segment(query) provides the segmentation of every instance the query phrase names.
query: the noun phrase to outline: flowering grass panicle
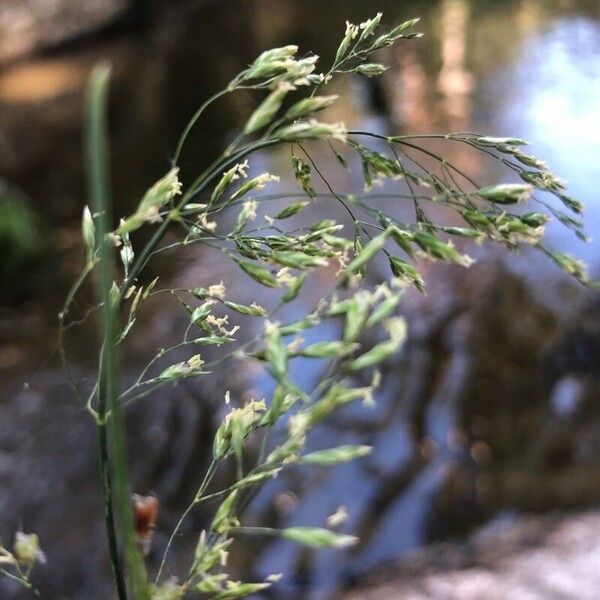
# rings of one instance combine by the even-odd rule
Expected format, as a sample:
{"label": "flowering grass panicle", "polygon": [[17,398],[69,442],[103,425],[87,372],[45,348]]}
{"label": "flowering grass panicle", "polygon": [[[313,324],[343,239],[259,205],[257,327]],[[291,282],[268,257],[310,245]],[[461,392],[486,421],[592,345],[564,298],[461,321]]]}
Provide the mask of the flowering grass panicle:
{"label": "flowering grass panicle", "polygon": [[[369,455],[371,447],[346,445],[305,452],[306,441],[314,428],[354,402],[372,403],[381,379],[377,368],[402,348],[407,328],[397,309],[408,286],[425,291],[420,259],[470,266],[473,261],[452,240],[498,243],[512,250],[526,245],[545,254],[567,273],[591,285],[583,263],[544,245],[544,226],[553,217],[584,240],[581,203],[566,194],[564,183],[543,162],[522,150],[525,140],[474,134],[386,136],[329,122],[321,114],[338,100],[336,95],[320,93],[335,76],[379,76],[387,70],[374,53],[401,40],[418,39],[417,18],[385,30],[380,13],[360,24],[347,23],[332,64],[320,71],[317,55],[299,55],[295,44],[265,51],[195,112],[181,135],[168,170],[145,193],[134,212],[113,228],[109,195],[106,129],[106,96],[109,74],[103,65],[95,70],[89,83],[87,137],[90,207],[83,210],[82,231],[87,263],[60,312],[60,348],[68,372],[64,333],[71,305],[91,273],[96,273],[101,339],[96,383],[87,397],[72,380],[75,393],[97,424],[108,547],[119,600],[170,600],[197,595],[222,600],[245,597],[277,583],[279,573],[258,582],[239,581],[230,571],[229,552],[241,535],[276,537],[311,548],[335,548],[342,552],[358,542],[352,531],[345,531],[348,511],[342,506],[326,522],[281,529],[246,525],[243,512],[259,486],[295,465],[324,469]],[[209,378],[216,364],[233,358],[251,361],[264,368],[275,384],[270,397],[240,402],[227,391],[224,418],[214,434],[211,464],[195,486],[195,492],[171,533],[157,571],[149,574],[145,558],[155,520],[141,532],[138,519],[142,508],[157,514],[160,498],[131,496],[123,415],[128,406],[184,378]],[[225,281],[200,281],[188,289],[161,289],[158,278],[146,285],[141,275],[157,252],[174,252],[193,243],[216,248],[239,269],[240,276],[264,286],[273,303],[242,304]],[[257,93],[256,107],[235,140],[211,166],[188,182],[179,181],[179,159],[206,108],[224,96],[241,90]],[[138,316],[149,297],[164,292],[189,319],[184,337],[169,347],[159,349],[130,386],[124,389],[119,380],[120,350],[135,333]],[[209,500],[216,502],[213,517],[198,535],[195,550],[175,578],[164,569],[185,519]],[[427,144],[431,138],[447,145],[449,154],[457,144],[499,163],[510,179],[506,182],[484,182],[433,151]],[[18,534],[13,551],[0,547],[1,572],[30,587],[29,572],[44,559],[36,536]],[[315,271],[338,266],[330,291],[306,314],[296,320],[282,323],[277,309],[296,300]],[[289,172],[298,189],[278,192],[279,175],[268,173],[248,177],[253,153],[283,145],[290,156]],[[362,170],[365,194],[335,190],[312,154],[317,145],[332,154],[341,170]],[[295,382],[289,365],[298,360],[321,361],[323,377],[309,390]],[[369,290],[364,276],[376,260],[389,263],[389,281]],[[263,323],[258,334],[242,344],[235,338],[247,317]],[[339,333],[337,339],[314,340],[322,324],[332,323]],[[216,475],[232,467],[237,476],[221,489],[215,489]],[[224,348],[217,362],[202,358],[203,346]],[[455,214],[452,224],[436,221],[438,205]],[[327,219],[310,219],[314,204],[327,205]],[[408,206],[414,217],[399,221],[392,206]],[[247,446],[261,438],[263,449],[257,457]],[[143,227],[152,231],[143,245],[136,233]],[[174,352],[188,352],[186,360],[173,360]],[[276,211],[269,210],[273,200],[286,202]],[[535,211],[521,208],[535,202]]]}

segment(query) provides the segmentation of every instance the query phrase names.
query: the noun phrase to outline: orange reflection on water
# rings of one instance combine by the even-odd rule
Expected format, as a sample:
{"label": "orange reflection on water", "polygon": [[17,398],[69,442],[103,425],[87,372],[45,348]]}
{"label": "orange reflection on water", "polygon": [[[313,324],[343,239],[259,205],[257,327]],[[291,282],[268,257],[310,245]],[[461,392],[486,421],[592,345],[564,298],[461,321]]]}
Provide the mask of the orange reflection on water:
{"label": "orange reflection on water", "polygon": [[440,102],[442,110],[447,116],[452,128],[462,128],[469,121],[472,110],[472,101],[471,96],[474,86],[474,77],[466,67],[467,38],[469,27],[470,8],[466,0],[444,0],[441,5],[441,25],[440,29],[442,65],[437,80],[437,88],[442,95]]}

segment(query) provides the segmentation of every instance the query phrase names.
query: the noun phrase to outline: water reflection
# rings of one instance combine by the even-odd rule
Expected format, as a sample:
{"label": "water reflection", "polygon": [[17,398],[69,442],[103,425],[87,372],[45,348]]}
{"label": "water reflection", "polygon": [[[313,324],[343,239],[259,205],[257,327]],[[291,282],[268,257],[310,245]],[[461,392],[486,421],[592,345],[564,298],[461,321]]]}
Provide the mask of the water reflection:
{"label": "water reflection", "polygon": [[[589,203],[590,234],[599,234],[600,212],[595,181],[600,143],[600,17],[597,2],[439,0],[425,2],[313,0],[259,0],[252,2],[221,2],[166,21],[156,28],[9,67],[0,73],[0,172],[26,191],[54,234],[52,241],[56,261],[35,266],[46,278],[38,289],[16,296],[7,292],[0,343],[11,372],[30,372],[32,364],[44,364],[51,344],[54,319],[66,286],[80,266],[78,220],[85,195],[80,153],[82,86],[90,66],[100,58],[112,59],[114,70],[111,124],[116,202],[124,213],[165,167],[177,135],[200,101],[222,86],[263,48],[293,42],[319,51],[329,61],[346,18],[358,21],[381,8],[390,23],[422,13],[426,39],[402,44],[386,59],[393,65],[379,88],[363,80],[344,80],[339,91],[349,99],[330,117],[380,130],[424,132],[464,129],[526,137],[557,172],[569,174],[572,193]],[[469,366],[460,338],[434,341],[444,349],[437,358],[443,367],[424,366],[427,350],[412,348],[411,370],[426,375],[408,382],[397,373],[376,411],[359,408],[344,415],[338,426],[324,432],[331,441],[376,443],[376,451],[367,465],[349,464],[327,476],[307,475],[296,511],[289,512],[290,498],[281,500],[283,522],[319,524],[343,502],[365,529],[365,544],[356,556],[320,554],[308,561],[296,547],[274,543],[259,560],[257,570],[266,574],[283,569],[292,574],[283,589],[305,594],[307,584],[319,586],[314,598],[325,596],[343,580],[428,540],[425,522],[441,483],[453,477],[447,466],[470,451],[458,442],[457,404]],[[211,111],[186,150],[183,168],[184,178],[198,171],[224,146],[256,102],[252,95],[236,94]],[[189,253],[176,265],[166,256],[156,269],[164,275],[196,286],[231,276],[232,291],[256,300],[254,289],[215,262],[209,253]],[[463,149],[452,147],[452,159],[483,180],[495,179],[498,173]],[[263,153],[255,157],[253,168],[257,172],[285,170],[288,155]],[[135,352],[143,355],[145,342],[174,333],[174,321],[154,321]],[[598,246],[584,248],[557,234],[556,241],[597,262]],[[253,507],[258,518],[285,482],[278,480]],[[270,392],[268,382],[249,373],[257,394]],[[297,375],[319,376],[314,363],[298,364]],[[360,173],[338,183],[352,191],[360,187]],[[315,295],[329,283],[325,276],[313,289]],[[398,406],[398,389],[403,389],[403,406]],[[86,350],[89,340],[75,341]],[[419,402],[424,396],[431,399],[425,407]],[[77,358],[85,366],[84,350]],[[442,286],[437,296],[448,296]]]}
{"label": "water reflection", "polygon": [[[600,152],[600,33],[600,23],[576,17],[557,19],[543,30],[533,31],[523,45],[523,56],[527,58],[494,74],[483,81],[475,100],[479,106],[488,106],[491,98],[506,98],[510,88],[510,102],[505,99],[494,113],[486,117],[498,131],[502,127],[531,141],[539,153],[557,172],[566,174],[572,194],[587,201],[587,221],[591,238],[597,238],[599,234],[600,203],[594,181],[599,173],[595,158]],[[573,251],[583,255],[593,264],[598,260],[598,246],[578,244],[556,226],[555,244],[568,247]]]}
{"label": "water reflection", "polygon": [[459,130],[467,128],[470,121],[472,97],[471,96],[475,82],[466,65],[467,51],[467,39],[470,16],[469,3],[465,0],[444,0],[441,5],[440,28],[441,45],[440,52],[441,64],[437,84],[437,88],[443,97],[442,102],[442,109],[449,117],[449,125],[452,130]]}

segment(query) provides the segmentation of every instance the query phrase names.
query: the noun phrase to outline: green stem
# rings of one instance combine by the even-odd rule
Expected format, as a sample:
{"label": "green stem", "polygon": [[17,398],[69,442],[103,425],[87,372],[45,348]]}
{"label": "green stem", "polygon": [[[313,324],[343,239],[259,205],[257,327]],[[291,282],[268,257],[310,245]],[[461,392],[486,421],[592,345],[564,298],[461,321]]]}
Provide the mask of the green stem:
{"label": "green stem", "polygon": [[204,111],[210,104],[219,98],[232,91],[231,87],[229,86],[222,90],[204,102],[189,121],[180,138],[172,161],[173,167],[177,164],[184,144],[189,134]]}
{"label": "green stem", "polygon": [[119,303],[112,297],[111,290],[114,279],[113,253],[114,247],[108,235],[112,224],[109,183],[108,150],[106,123],[106,104],[109,74],[109,68],[103,66],[95,68],[91,77],[88,100],[88,136],[89,184],[93,207],[98,216],[97,220],[99,239],[100,276],[98,280],[98,293],[102,302],[102,345],[100,353],[98,384],[98,405],[97,418],[106,525],[109,549],[119,600],[127,600],[128,594],[124,571],[119,557],[117,515],[127,564],[132,596],[137,600],[148,600],[149,596],[145,568],[134,528],[130,485],[125,447],[125,434],[122,412],[119,403],[119,361],[117,345]]}
{"label": "green stem", "polygon": [[210,465],[200,486],[193,500],[180,517],[173,531],[170,536],[155,579],[155,585],[159,582],[161,576],[169,553],[175,538],[184,522],[192,511],[203,499],[203,495],[211,481],[217,467],[217,463],[214,459]]}
{"label": "green stem", "polygon": [[35,589],[33,587],[29,580],[22,576],[17,576],[3,568],[0,568],[0,574],[12,580],[17,582],[24,587],[29,590],[37,596],[39,596],[39,592]]}
{"label": "green stem", "polygon": [[98,220],[100,237],[100,271],[99,292],[103,305],[102,309],[104,340],[100,355],[100,361],[98,393],[98,431],[100,460],[104,505],[104,515],[111,563],[119,600],[127,600],[127,591],[124,574],[119,555],[114,509],[113,488],[113,479],[106,414],[110,395],[114,389],[116,360],[111,334],[113,317],[110,295],[111,277],[111,262],[110,250],[104,238],[107,228],[108,216],[106,212],[108,202],[107,147],[105,128],[105,110],[109,72],[108,68],[103,66],[95,69],[91,77],[88,95],[88,119],[87,142],[90,194],[94,208],[99,214]]}
{"label": "green stem", "polygon": [[[124,577],[120,562],[117,539],[112,497],[112,478],[108,445],[107,425],[106,420],[98,422],[99,447],[100,453],[101,473],[103,492],[104,515],[113,574],[117,588],[117,592],[119,600],[127,600],[127,594]],[[105,413],[105,407],[103,402],[101,408]]]}
{"label": "green stem", "polygon": [[253,535],[263,535],[267,536],[274,537],[279,535],[279,531],[276,529],[265,527],[233,527],[229,529],[230,533],[246,534]]}
{"label": "green stem", "polygon": [[72,303],[79,289],[80,289],[88,275],[93,269],[94,263],[88,261],[67,295],[61,311],[58,316],[59,323],[58,338],[58,346],[63,368],[65,372],[70,385],[76,397],[83,403],[84,400],[81,394],[71,371],[67,358],[67,352],[65,342],[65,319]]}

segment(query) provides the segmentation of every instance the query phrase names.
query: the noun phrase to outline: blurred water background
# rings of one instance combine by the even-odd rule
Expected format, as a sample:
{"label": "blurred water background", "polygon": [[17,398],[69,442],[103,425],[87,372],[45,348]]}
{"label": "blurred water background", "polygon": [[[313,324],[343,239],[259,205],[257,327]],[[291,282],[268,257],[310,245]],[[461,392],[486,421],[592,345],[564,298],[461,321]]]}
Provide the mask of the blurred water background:
{"label": "blurred water background", "polygon": [[[84,87],[91,66],[103,59],[112,63],[111,140],[115,213],[127,215],[150,184],[165,171],[178,136],[194,109],[266,48],[293,43],[331,60],[347,19],[357,23],[381,10],[388,24],[421,15],[424,39],[402,43],[381,59],[392,66],[379,83],[349,77],[334,86],[344,99],[329,117],[354,127],[401,133],[472,131],[526,138],[555,171],[568,179],[572,195],[587,203],[588,234],[600,236],[600,203],[597,180],[600,149],[600,4],[595,0],[328,0],[218,0],[210,2],[111,2],[98,14],[99,25],[73,34],[64,22],[64,39],[48,39],[54,1],[11,6],[23,30],[0,45],[0,409],[0,532],[5,536],[19,524],[40,532],[49,553],[50,598],[104,598],[106,569],[95,497],[93,431],[75,413],[56,354],[56,317],[69,286],[82,264],[79,222],[85,199],[81,125]],[[475,275],[432,268],[428,274],[432,289],[427,301],[411,296],[404,307],[416,333],[401,360],[388,368],[390,378],[376,410],[357,409],[332,426],[325,426],[314,446],[357,440],[375,444],[373,458],[326,475],[302,471],[268,486],[251,508],[249,519],[317,525],[343,503],[353,516],[348,528],[363,533],[364,543],[355,554],[305,554],[289,544],[273,543],[238,557],[239,568],[257,575],[286,571],[278,590],[281,597],[325,598],[373,568],[433,539],[458,534],[501,511],[590,506],[600,499],[594,448],[600,447],[596,412],[582,448],[565,431],[574,423],[556,418],[573,415],[582,402],[581,381],[571,374],[594,371],[595,337],[584,346],[582,362],[572,361],[586,332],[596,331],[598,316],[590,307],[595,299],[563,280],[550,265],[527,253],[507,266],[490,251]],[[178,509],[186,505],[195,474],[205,461],[215,397],[223,394],[219,382],[213,388],[175,390],[134,413],[135,426],[147,427],[131,444],[139,485],[156,491],[166,507],[157,536],[158,551]],[[184,153],[183,180],[202,170],[235,134],[255,105],[256,97],[242,94],[229,97],[210,111]],[[167,281],[206,285],[225,278],[240,300],[265,300],[217,255],[206,251],[163,256],[152,268]],[[149,346],[165,342],[180,325],[169,306],[155,305],[132,349],[128,367],[133,372]],[[72,359],[83,380],[88,377],[95,351],[90,326],[70,332]],[[552,226],[551,242],[586,259],[598,276],[598,245],[583,243]],[[499,178],[494,166],[454,148],[450,158],[484,181]],[[238,388],[268,394],[270,384],[256,372],[220,373],[221,380],[236,379]],[[288,156],[283,153],[263,153],[251,163],[252,172],[286,172]],[[85,532],[60,539],[55,527],[73,506],[71,524]],[[306,384],[319,377],[319,368],[302,365],[296,371]],[[84,574],[90,555],[100,562],[94,581]],[[540,464],[551,467],[542,483],[530,477]],[[357,177],[334,182],[349,191],[360,188]],[[188,527],[189,544],[203,523],[201,514]],[[520,470],[519,451],[526,446],[531,468]],[[541,349],[554,344],[560,349],[544,364]],[[325,272],[307,303],[331,282]],[[6,26],[11,2],[0,10],[0,30]],[[148,444],[153,464],[143,464]],[[281,190],[293,184],[282,177]]]}

